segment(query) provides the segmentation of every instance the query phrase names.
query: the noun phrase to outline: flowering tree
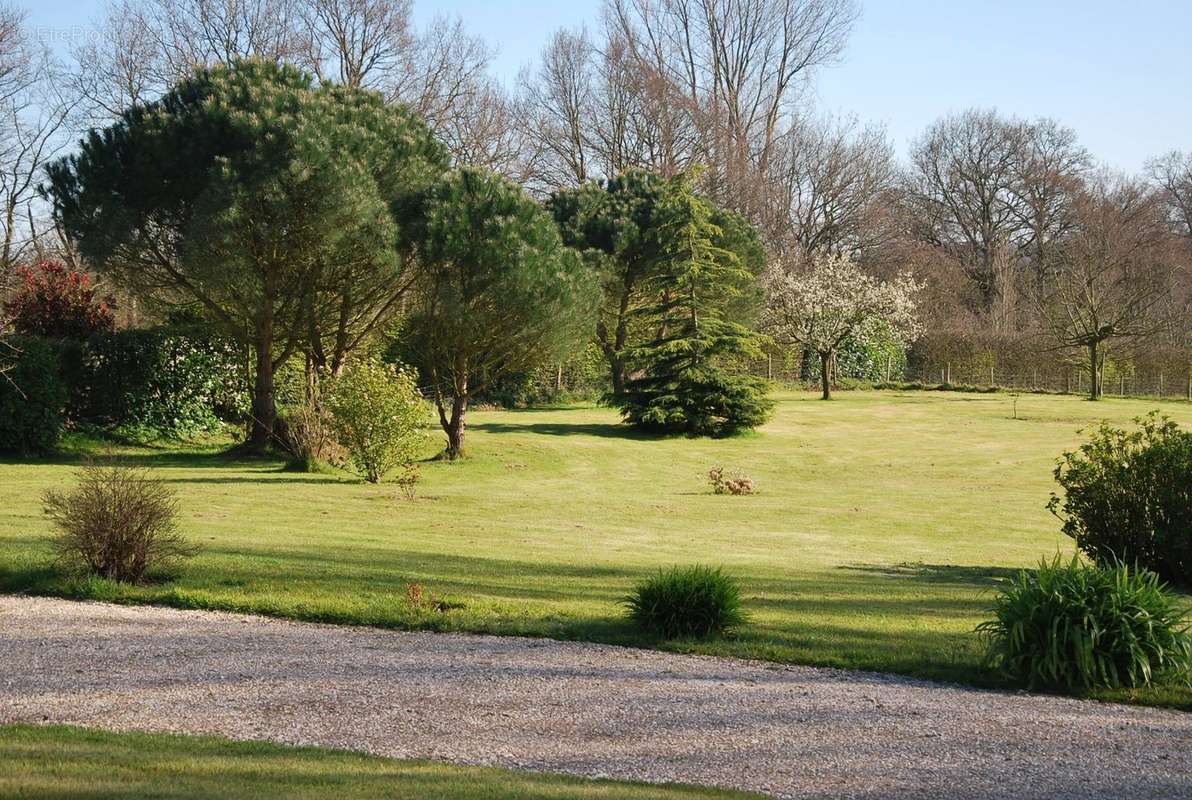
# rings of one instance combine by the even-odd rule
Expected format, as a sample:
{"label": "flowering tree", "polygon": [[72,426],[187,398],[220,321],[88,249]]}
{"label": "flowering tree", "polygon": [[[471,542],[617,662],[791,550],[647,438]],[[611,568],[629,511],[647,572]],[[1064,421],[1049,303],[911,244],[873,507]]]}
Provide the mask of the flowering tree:
{"label": "flowering tree", "polygon": [[840,344],[850,338],[863,344],[884,327],[903,343],[910,343],[922,332],[916,317],[914,296],[923,287],[907,272],[891,282],[883,282],[865,273],[846,255],[821,254],[810,259],[810,269],[804,272],[795,272],[781,266],[771,266],[765,274],[766,304],[762,324],[778,339],[798,344],[817,353],[820,359],[823,400],[831,399],[831,363]]}

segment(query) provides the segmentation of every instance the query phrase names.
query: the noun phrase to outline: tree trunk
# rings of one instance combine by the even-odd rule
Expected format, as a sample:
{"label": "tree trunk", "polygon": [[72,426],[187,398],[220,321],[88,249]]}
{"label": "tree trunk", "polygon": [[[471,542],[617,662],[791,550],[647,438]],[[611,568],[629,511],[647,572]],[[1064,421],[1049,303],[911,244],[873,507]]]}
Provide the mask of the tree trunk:
{"label": "tree trunk", "polygon": [[822,400],[831,400],[831,373],[830,369],[831,361],[831,353],[825,352],[820,352],[821,370]]}
{"label": "tree trunk", "polygon": [[258,331],[256,344],[256,366],[252,404],[252,427],[247,446],[248,451],[256,453],[264,453],[271,441],[276,420],[276,410],[274,394],[274,367],[272,349],[272,331],[270,326],[264,326]]}
{"label": "tree trunk", "polygon": [[626,380],[626,366],[624,360],[620,358],[615,358],[610,361],[613,396],[618,398],[623,396],[625,392]]}
{"label": "tree trunk", "polygon": [[1100,399],[1101,395],[1100,366],[1099,361],[1098,342],[1094,341],[1089,343],[1090,369],[1090,379],[1089,399],[1095,401]]}
{"label": "tree trunk", "polygon": [[449,460],[455,460],[463,457],[466,426],[465,418],[468,402],[468,380],[466,374],[461,377],[457,377],[454,383],[450,414],[446,411],[441,395],[437,395],[436,400],[441,427],[447,436],[448,441],[446,455]]}

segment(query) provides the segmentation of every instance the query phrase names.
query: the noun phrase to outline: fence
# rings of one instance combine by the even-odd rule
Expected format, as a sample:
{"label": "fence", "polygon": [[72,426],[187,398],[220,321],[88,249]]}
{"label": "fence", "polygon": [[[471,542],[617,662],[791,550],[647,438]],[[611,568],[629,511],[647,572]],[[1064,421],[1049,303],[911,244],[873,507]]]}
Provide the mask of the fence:
{"label": "fence", "polygon": [[[999,369],[995,366],[983,367],[961,367],[946,363],[940,366],[927,367],[906,371],[901,380],[921,383],[971,386],[1082,395],[1089,393],[1090,383],[1089,369],[1075,366],[1062,365],[1051,368],[1033,368],[1025,370]],[[1107,396],[1142,397],[1192,400],[1192,364],[1182,370],[1136,370],[1128,373],[1107,369],[1102,377],[1102,393]]]}

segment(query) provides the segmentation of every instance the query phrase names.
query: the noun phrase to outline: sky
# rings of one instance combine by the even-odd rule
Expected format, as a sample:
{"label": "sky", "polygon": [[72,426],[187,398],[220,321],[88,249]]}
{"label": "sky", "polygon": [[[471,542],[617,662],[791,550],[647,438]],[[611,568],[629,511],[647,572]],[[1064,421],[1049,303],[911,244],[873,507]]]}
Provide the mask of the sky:
{"label": "sky", "polygon": [[[1004,114],[1028,118],[1048,116],[1076,129],[1084,145],[1107,166],[1128,171],[1141,171],[1147,158],[1175,149],[1192,150],[1192,0],[888,0],[860,0],[863,12],[840,63],[818,71],[808,95],[821,112],[882,124],[900,154],[905,154],[911,141],[939,116],[973,106],[994,107]],[[513,81],[522,67],[533,63],[553,32],[561,27],[598,27],[602,0],[414,0],[416,20],[426,22],[437,14],[460,15],[471,32],[483,36],[498,49],[493,71],[505,81]],[[103,0],[9,0],[29,9],[31,23],[59,36],[71,36],[87,29],[102,8]]]}

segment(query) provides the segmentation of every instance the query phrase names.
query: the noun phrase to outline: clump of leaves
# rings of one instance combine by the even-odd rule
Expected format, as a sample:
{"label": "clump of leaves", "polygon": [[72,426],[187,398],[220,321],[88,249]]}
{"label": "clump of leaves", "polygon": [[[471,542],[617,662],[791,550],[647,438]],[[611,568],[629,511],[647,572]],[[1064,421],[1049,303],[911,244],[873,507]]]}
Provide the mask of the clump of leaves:
{"label": "clump of leaves", "polygon": [[755,485],[753,479],[748,475],[738,471],[731,475],[727,475],[724,467],[719,465],[709,470],[708,477],[714,493],[720,495],[727,494],[737,496],[752,495],[755,491]]}
{"label": "clump of leaves", "polygon": [[167,572],[176,568],[180,561],[195,554],[196,550],[177,530],[178,505],[176,495],[167,485],[151,478],[149,470],[136,468],[113,461],[106,463],[89,463],[80,470],[78,484],[69,491],[50,491],[44,497],[45,509],[57,530],[53,543],[61,563],[91,575],[127,583],[142,583],[149,571]]}
{"label": "clump of leaves", "polygon": [[372,483],[377,483],[395,468],[413,464],[425,440],[430,408],[418,392],[416,382],[411,372],[373,359],[363,359],[350,365],[342,376],[337,379],[325,400],[335,437],[348,453],[348,459],[360,476]]}
{"label": "clump of leaves", "polygon": [[1192,432],[1182,431],[1174,421],[1155,412],[1135,420],[1137,429],[1129,431],[1103,424],[1079,450],[1063,454],[1053,474],[1064,490],[1063,498],[1053,494],[1047,507],[1063,521],[1063,531],[1074,539],[1082,552],[1099,563],[1134,562],[1158,573],[1162,579],[1186,586],[1192,585]]}
{"label": "clump of leaves", "polygon": [[739,588],[734,580],[719,568],[696,565],[663,570],[643,581],[622,601],[632,622],[646,634],[667,638],[703,638],[728,632],[745,623]]}
{"label": "clump of leaves", "polygon": [[1034,571],[1025,570],[1001,589],[993,608],[994,618],[978,626],[978,632],[986,638],[991,665],[1025,686],[1080,691],[1103,688],[1140,687],[1167,680],[1187,680],[1192,672],[1192,640],[1184,613],[1156,573],[1123,565],[1085,565],[1076,557],[1065,564],[1058,555]]}

